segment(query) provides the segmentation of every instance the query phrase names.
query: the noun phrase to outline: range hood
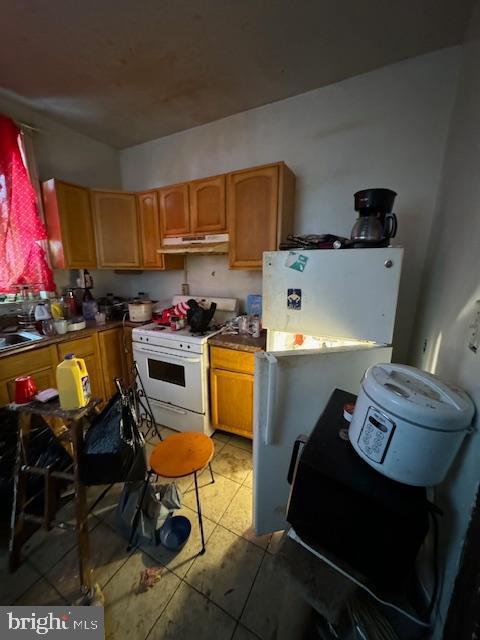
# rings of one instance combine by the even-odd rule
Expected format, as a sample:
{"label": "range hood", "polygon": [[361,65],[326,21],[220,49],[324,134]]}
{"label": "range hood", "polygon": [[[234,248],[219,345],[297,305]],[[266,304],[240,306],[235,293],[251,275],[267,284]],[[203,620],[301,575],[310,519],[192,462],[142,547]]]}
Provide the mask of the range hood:
{"label": "range hood", "polygon": [[164,238],[161,249],[158,250],[159,253],[168,254],[226,254],[229,250],[229,234],[199,234],[194,236],[184,236]]}

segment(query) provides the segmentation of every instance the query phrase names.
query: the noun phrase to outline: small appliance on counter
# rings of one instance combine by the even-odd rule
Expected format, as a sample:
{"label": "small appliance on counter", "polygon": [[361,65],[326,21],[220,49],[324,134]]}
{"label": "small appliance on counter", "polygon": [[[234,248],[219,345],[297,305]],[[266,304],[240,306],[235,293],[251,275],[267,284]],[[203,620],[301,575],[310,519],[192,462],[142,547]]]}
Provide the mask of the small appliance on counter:
{"label": "small appliance on counter", "polygon": [[351,239],[353,248],[372,247],[384,247],[389,245],[391,238],[395,237],[397,229],[397,221],[396,216],[392,211],[394,201],[397,194],[393,190],[382,188],[372,188],[358,191],[354,194],[354,201],[355,209],[359,215],[351,231]]}
{"label": "small appliance on counter", "polygon": [[412,574],[416,557],[428,530],[428,505],[425,489],[398,483],[377,473],[357,455],[348,442],[339,437],[339,433],[346,423],[343,417],[343,405],[356,400],[352,394],[336,389],[333,393],[315,427],[299,455],[299,450],[305,439],[297,439],[293,450],[288,477],[291,487],[287,510],[287,519],[301,539],[316,551],[333,559],[335,564],[342,563],[344,569],[352,568],[359,572],[372,586],[397,592]]}
{"label": "small appliance on counter", "polygon": [[444,383],[438,377],[410,366],[386,363],[371,365],[364,375],[349,430],[350,442],[360,457],[378,472],[399,482],[416,486],[433,486],[443,481],[469,429],[474,413],[474,405],[468,395],[460,389]]}
{"label": "small appliance on counter", "polygon": [[143,299],[136,299],[128,303],[128,307],[129,319],[132,322],[137,322],[141,323],[150,321],[152,318],[152,311],[153,305],[152,301]]}
{"label": "small appliance on counter", "polygon": [[111,293],[106,293],[108,294],[104,297],[97,299],[98,305],[98,311],[105,314],[106,320],[122,320],[128,311],[128,306],[126,300],[120,296],[115,296]]}

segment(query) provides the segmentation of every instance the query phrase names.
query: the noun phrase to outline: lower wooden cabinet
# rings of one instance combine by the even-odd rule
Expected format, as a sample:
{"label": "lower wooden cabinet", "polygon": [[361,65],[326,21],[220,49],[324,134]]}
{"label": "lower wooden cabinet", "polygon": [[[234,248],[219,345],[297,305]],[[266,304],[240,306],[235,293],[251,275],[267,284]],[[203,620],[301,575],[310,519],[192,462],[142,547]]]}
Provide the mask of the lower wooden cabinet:
{"label": "lower wooden cabinet", "polygon": [[31,375],[40,390],[56,386],[55,378],[57,361],[58,361],[56,344],[51,346],[43,347],[15,355],[2,357],[0,361],[0,406],[14,401],[15,393],[15,378],[25,375]]}
{"label": "lower wooden cabinet", "polygon": [[253,375],[216,369],[212,369],[210,374],[212,422],[213,426],[220,429],[251,438],[253,426]]}
{"label": "lower wooden cabinet", "polygon": [[99,342],[102,372],[103,374],[103,382],[105,394],[105,400],[114,395],[117,390],[114,380],[116,378],[123,378],[124,374],[124,367],[123,336],[123,329],[120,327],[99,332],[98,336]]}
{"label": "lower wooden cabinet", "polygon": [[252,439],[253,427],[253,418],[254,354],[220,347],[211,347],[210,354],[211,358],[210,381],[210,400],[212,425],[216,428]]}
{"label": "lower wooden cabinet", "polygon": [[133,355],[133,351],[132,334],[133,328],[125,326],[123,329],[123,340],[122,349],[124,357],[124,377],[127,383],[132,384],[134,376],[132,372],[134,359]]}
{"label": "lower wooden cabinet", "polygon": [[40,346],[29,351],[13,354],[0,358],[0,407],[13,402],[15,394],[15,378],[31,374],[39,390],[56,387],[56,366],[69,353],[84,359],[90,380],[91,391],[93,396],[107,401],[116,393],[114,378],[119,377],[130,383],[133,361],[132,338],[132,328],[119,326],[92,333],[90,335],[74,338],[44,347]]}

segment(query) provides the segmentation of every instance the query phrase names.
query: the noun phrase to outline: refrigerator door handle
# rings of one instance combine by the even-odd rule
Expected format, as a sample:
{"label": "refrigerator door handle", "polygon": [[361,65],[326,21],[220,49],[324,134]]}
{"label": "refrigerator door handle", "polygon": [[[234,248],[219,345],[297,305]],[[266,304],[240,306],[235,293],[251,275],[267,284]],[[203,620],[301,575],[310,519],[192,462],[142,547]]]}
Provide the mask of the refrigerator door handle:
{"label": "refrigerator door handle", "polygon": [[292,484],[296,469],[300,447],[302,447],[308,442],[308,438],[305,434],[300,434],[295,441],[291,457],[287,478],[287,480],[290,485]]}
{"label": "refrigerator door handle", "polygon": [[265,356],[268,362],[268,372],[266,418],[265,422],[264,439],[265,444],[269,445],[273,444],[273,433],[274,427],[273,420],[275,409],[276,392],[277,382],[277,369],[278,361],[276,357],[267,352]]}

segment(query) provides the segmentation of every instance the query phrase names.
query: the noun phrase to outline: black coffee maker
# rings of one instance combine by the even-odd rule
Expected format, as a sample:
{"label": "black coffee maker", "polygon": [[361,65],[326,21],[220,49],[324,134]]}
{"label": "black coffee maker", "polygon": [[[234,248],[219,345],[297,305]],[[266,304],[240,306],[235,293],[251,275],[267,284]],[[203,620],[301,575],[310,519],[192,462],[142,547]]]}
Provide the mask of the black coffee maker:
{"label": "black coffee maker", "polygon": [[392,190],[384,188],[371,188],[358,191],[354,194],[354,208],[359,214],[351,233],[352,247],[383,247],[388,246],[391,238],[395,237],[397,229],[397,217],[392,211],[394,201],[397,194]]}

